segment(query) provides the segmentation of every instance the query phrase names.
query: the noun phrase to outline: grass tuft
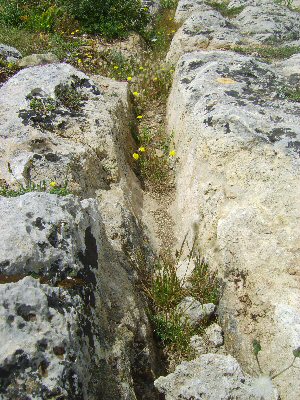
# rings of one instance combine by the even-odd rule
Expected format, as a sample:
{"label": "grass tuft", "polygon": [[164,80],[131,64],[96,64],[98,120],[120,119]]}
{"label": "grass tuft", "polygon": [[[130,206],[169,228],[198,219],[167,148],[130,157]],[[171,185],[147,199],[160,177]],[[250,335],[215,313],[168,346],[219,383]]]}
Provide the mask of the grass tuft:
{"label": "grass tuft", "polygon": [[150,319],[153,323],[155,335],[161,343],[170,362],[176,357],[176,362],[191,359],[194,355],[194,351],[190,345],[190,340],[193,335],[201,334],[210,322],[206,319],[197,327],[191,325],[188,320],[177,307],[180,302],[187,296],[191,296],[203,304],[210,302],[211,303],[218,304],[219,292],[219,285],[215,275],[210,272],[206,263],[199,256],[194,258],[195,268],[191,276],[186,279],[180,279],[177,275],[177,268],[178,260],[166,255],[160,257],[154,265],[153,270],[149,270],[143,262],[140,262],[137,268],[141,279],[141,286],[150,303]]}

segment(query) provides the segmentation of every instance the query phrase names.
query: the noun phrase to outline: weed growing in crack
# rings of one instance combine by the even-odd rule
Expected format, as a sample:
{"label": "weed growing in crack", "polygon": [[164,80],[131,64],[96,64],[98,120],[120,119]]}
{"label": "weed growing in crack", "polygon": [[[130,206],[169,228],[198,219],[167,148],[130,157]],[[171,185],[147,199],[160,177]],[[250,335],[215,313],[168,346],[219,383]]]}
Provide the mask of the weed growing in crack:
{"label": "weed growing in crack", "polygon": [[138,138],[140,145],[138,149],[132,155],[139,168],[141,177],[144,182],[151,184],[153,189],[160,191],[164,188],[167,189],[168,186],[172,185],[172,170],[176,163],[176,152],[172,143],[172,136],[167,138],[160,132],[154,132],[147,127],[143,127],[140,131]]}
{"label": "weed growing in crack", "polygon": [[203,304],[209,302],[218,303],[219,293],[219,286],[215,275],[210,273],[207,265],[200,256],[196,257],[190,256],[195,264],[194,270],[192,274],[189,278],[180,278],[177,273],[179,260],[178,258],[173,259],[169,254],[161,257],[156,261],[152,270],[149,270],[142,260],[138,266],[138,272],[140,277],[142,289],[149,301],[150,306],[149,315],[154,327],[154,331],[158,339],[162,345],[169,361],[175,358],[177,363],[183,360],[188,360],[194,357],[194,351],[190,345],[190,340],[193,335],[202,334],[204,329],[208,326],[209,320],[205,317],[200,325],[196,326],[190,323],[189,319],[184,315],[182,310],[177,307],[184,298],[190,296]]}
{"label": "weed growing in crack", "polygon": [[268,62],[272,62],[272,60],[276,60],[285,59],[291,57],[291,56],[300,52],[300,46],[292,46],[278,47],[267,45],[263,46],[230,46],[230,50],[243,54],[255,56],[263,59]]}
{"label": "weed growing in crack", "polygon": [[223,2],[215,1],[211,0],[213,1],[207,1],[208,6],[209,5],[221,13],[224,17],[229,18],[233,18],[240,14],[244,8],[244,6],[234,7],[228,8],[229,1],[225,0]]}
{"label": "weed growing in crack", "polygon": [[60,184],[53,180],[49,182],[47,182],[44,180],[37,183],[29,181],[25,184],[23,184],[17,179],[13,173],[10,163],[7,164],[8,171],[13,177],[16,183],[16,184],[12,186],[8,185],[5,181],[1,180],[0,183],[0,196],[7,197],[17,197],[30,192],[47,192],[51,194],[55,194],[59,196],[65,196],[71,194],[68,188],[68,184],[67,180],[64,184]]}

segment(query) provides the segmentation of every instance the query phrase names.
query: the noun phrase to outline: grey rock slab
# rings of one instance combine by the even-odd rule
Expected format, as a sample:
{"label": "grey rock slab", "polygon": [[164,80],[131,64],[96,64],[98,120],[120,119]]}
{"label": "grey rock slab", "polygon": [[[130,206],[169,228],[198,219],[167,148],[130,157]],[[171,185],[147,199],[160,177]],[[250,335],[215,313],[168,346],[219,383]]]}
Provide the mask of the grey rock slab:
{"label": "grey rock slab", "polygon": [[191,337],[190,341],[190,345],[194,350],[197,356],[207,353],[207,346],[204,339],[200,336],[199,335],[195,335]]}
{"label": "grey rock slab", "polygon": [[0,57],[5,59],[6,61],[11,62],[15,62],[22,57],[21,53],[16,49],[15,48],[4,44],[0,44]]}
{"label": "grey rock slab", "polygon": [[[186,235],[189,249],[194,244],[195,223],[198,231],[197,242],[212,269],[217,271],[224,285],[224,289],[218,310],[219,320],[224,332],[227,349],[236,356],[241,364],[249,369],[257,369],[252,351],[252,339],[260,338],[263,350],[260,355],[264,371],[272,370],[279,371],[292,360],[292,351],[299,346],[300,336],[299,292],[298,277],[300,232],[298,228],[300,217],[300,104],[289,99],[288,91],[294,87],[287,78],[273,66],[232,52],[212,51],[208,52],[201,51],[183,55],[177,66],[167,112],[168,132],[175,132],[175,142],[178,158],[174,211],[178,241],[182,243]],[[284,399],[297,400],[300,396],[300,388],[297,369],[290,369],[288,373],[277,378],[276,382]]]}
{"label": "grey rock slab", "polygon": [[210,317],[214,313],[215,309],[215,305],[211,303],[202,305],[199,301],[192,297],[186,297],[178,304],[177,309],[181,314],[183,320],[187,319],[192,326],[196,326],[200,324],[202,320],[206,317]]}
{"label": "grey rock slab", "polygon": [[273,0],[251,1],[235,0],[228,3],[228,8],[242,7],[240,13],[234,18],[225,18],[216,10],[204,3],[200,2],[195,2],[183,1],[178,4],[177,12],[178,18],[183,24],[176,33],[172,41],[169,52],[167,56],[167,61],[171,64],[177,62],[181,55],[190,52],[198,50],[228,49],[233,46],[254,46],[267,45],[279,47],[294,46],[299,46],[300,42],[300,14],[280,4],[275,4]]}
{"label": "grey rock slab", "polygon": [[275,389],[271,386],[270,396],[266,397],[262,397],[263,392],[259,392],[255,393],[252,388],[252,379],[248,376],[243,374],[240,366],[234,358],[230,356],[211,354],[207,354],[201,356],[190,362],[184,362],[179,365],[174,372],[165,377],[160,377],[155,381],[155,385],[158,390],[165,395],[166,400],[185,399],[189,399],[200,400],[204,398],[208,400],[262,400],[277,400],[278,396]]}
{"label": "grey rock slab", "polygon": [[[7,81],[0,89],[0,149],[1,153],[0,168],[0,178],[11,185],[16,185],[16,179],[24,185],[31,181],[37,183],[55,181],[63,186],[67,180],[69,190],[84,197],[94,196],[97,189],[107,190],[112,184],[129,179],[137,181],[127,162],[131,157],[134,144],[130,129],[131,108],[129,102],[128,85],[97,76],[93,80],[71,66],[66,64],[50,64],[43,66],[30,67],[22,70]],[[8,171],[8,162],[13,173]]]}
{"label": "grey rock slab", "polygon": [[217,11],[206,5],[199,5],[196,12],[191,15],[183,24],[176,33],[172,41],[167,57],[167,62],[174,65],[183,54],[197,50],[204,49],[210,49],[225,48],[231,45],[237,44],[235,45],[241,44],[243,38],[236,27],[233,25]]}
{"label": "grey rock slab", "polygon": [[81,206],[78,200],[72,196],[61,197],[44,193],[32,193],[12,198],[0,197],[0,213],[2,217],[0,221],[2,236],[0,243],[0,274],[7,275],[21,275],[36,274],[40,276],[47,276],[47,279],[53,283],[66,278],[70,272],[76,275],[85,268],[80,257],[85,248],[85,233],[91,223],[88,210]]}
{"label": "grey rock slab", "polygon": [[247,5],[242,11],[234,20],[234,24],[240,29],[241,33],[247,36],[249,42],[258,43],[275,44],[277,45],[283,42],[289,42],[300,39],[300,14],[271,1],[267,1],[256,5]]}
{"label": "grey rock slab", "polygon": [[290,80],[291,84],[297,84],[300,77],[300,54],[295,54],[289,58],[282,61],[280,61],[276,63],[274,63],[274,65],[279,72],[285,76]]}
{"label": "grey rock slab", "polygon": [[207,5],[205,0],[179,0],[175,15],[175,21],[178,23],[182,23],[189,17],[196,12],[200,12],[206,9],[211,9],[211,7]]}
{"label": "grey rock slab", "polygon": [[[45,396],[59,396],[63,399],[78,398],[96,400],[100,397],[115,400],[154,396],[152,383],[155,372],[155,354],[152,343],[150,327],[141,301],[134,287],[134,278],[129,266],[129,262],[119,249],[113,247],[107,235],[110,231],[98,210],[99,206],[95,199],[80,200],[74,196],[60,197],[47,193],[30,193],[14,198],[0,198],[1,231],[3,235],[0,252],[0,301],[0,339],[3,344],[0,350],[0,370],[6,372],[0,376],[0,399],[22,398],[39,399]],[[127,224],[132,240],[134,231],[128,220],[118,214],[119,224]],[[133,218],[128,209],[126,218]],[[134,240],[135,250],[139,244]],[[118,230],[118,236],[124,233]]]}
{"label": "grey rock slab", "polygon": [[204,332],[208,340],[209,344],[214,345],[212,346],[218,347],[222,346],[224,344],[223,331],[221,327],[218,324],[214,323],[207,327]]}
{"label": "grey rock slab", "polygon": [[23,68],[26,67],[42,65],[54,63],[58,63],[59,61],[58,57],[55,54],[51,53],[47,53],[43,54],[32,54],[28,56],[21,58],[23,59],[18,60],[18,66]]}
{"label": "grey rock slab", "polygon": [[[88,360],[84,352],[88,353],[84,339],[78,332],[80,325],[80,311],[83,307],[82,301],[79,296],[71,296],[68,291],[40,284],[37,280],[31,277],[26,277],[18,282],[0,285],[0,333],[2,346],[0,352],[1,384],[0,395],[1,399],[21,398],[27,393],[27,398],[38,399],[47,396],[60,396],[65,397],[82,395],[82,385],[84,381]],[[70,379],[68,382],[67,375]]]}

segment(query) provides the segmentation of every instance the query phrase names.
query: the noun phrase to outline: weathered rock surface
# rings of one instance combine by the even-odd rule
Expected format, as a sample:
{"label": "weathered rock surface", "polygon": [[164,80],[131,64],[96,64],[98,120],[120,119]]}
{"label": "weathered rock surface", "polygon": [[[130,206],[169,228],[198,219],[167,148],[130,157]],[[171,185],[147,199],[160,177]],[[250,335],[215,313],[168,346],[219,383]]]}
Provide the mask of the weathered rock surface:
{"label": "weathered rock surface", "polygon": [[200,1],[192,2],[188,0],[182,0],[179,3],[176,15],[177,20],[184,23],[174,36],[167,59],[168,63],[176,63],[180,57],[185,53],[201,49],[227,49],[233,46],[249,46],[272,45],[277,47],[296,46],[300,46],[300,14],[282,5],[277,4],[272,0],[251,1],[237,0],[233,0],[228,4],[228,8],[240,8],[238,14],[233,18],[226,18],[210,6],[204,1]]}
{"label": "weathered rock surface", "polygon": [[0,330],[0,337],[8,344],[0,350],[1,399],[22,398],[35,399],[58,396],[62,399],[150,399],[157,398],[153,383],[157,367],[151,333],[143,302],[135,288],[137,275],[132,266],[139,254],[144,254],[146,258],[151,256],[151,250],[138,218],[142,198],[139,183],[128,162],[133,144],[130,132],[130,105],[127,85],[99,77],[90,78],[65,63],[23,69],[1,87],[0,160],[1,185],[6,184],[17,187],[22,184],[56,181],[58,185],[67,180],[69,190],[85,199],[72,196],[62,197],[47,193],[31,193],[14,198],[0,197],[1,230],[3,239],[0,246],[0,281],[1,313],[4,317]]}
{"label": "weathered rock surface", "polygon": [[[126,270],[124,260],[109,243],[96,200],[86,200],[80,201],[72,196],[62,197],[45,193],[31,193],[15,198],[0,198],[1,231],[3,235],[0,246],[0,275],[1,321],[0,332],[2,345],[0,352],[1,398],[5,399],[26,397],[31,399],[58,396],[63,399],[75,398],[96,399],[100,398],[123,399],[135,399],[141,395],[152,399],[155,395],[152,388],[154,360],[147,318]],[[43,284],[29,276],[40,278]]]}
{"label": "weathered rock surface", "polygon": [[[130,149],[133,144],[129,127],[130,111],[127,84],[114,82],[105,78],[95,77],[94,82],[81,72],[66,64],[53,64],[49,65],[27,68],[15,75],[0,88],[0,150],[1,154],[0,167],[0,178],[10,184],[16,183],[16,178],[20,183],[48,181],[56,181],[59,185],[67,181],[69,189],[74,193],[87,197],[94,196],[97,189],[107,190],[115,183],[126,180],[128,185],[138,187],[137,180],[125,161],[130,158]],[[10,163],[12,175],[6,166]]]}
{"label": "weathered rock surface", "polygon": [[218,324],[214,323],[207,327],[204,331],[209,343],[210,344],[216,347],[222,346],[224,342],[223,337],[223,331],[221,327]]}
{"label": "weathered rock surface", "polygon": [[0,44],[0,57],[4,59],[9,62],[16,62],[18,59],[22,57],[21,53],[16,49],[15,48],[4,44]]}
{"label": "weathered rock surface", "polygon": [[[300,104],[291,100],[290,96],[295,86],[293,82],[297,77],[294,73],[282,75],[285,63],[278,68],[232,52],[212,51],[199,51],[183,56],[177,66],[175,79],[168,106],[168,130],[175,133],[179,160],[177,172],[177,196],[174,208],[178,225],[178,238],[181,243],[188,231],[190,235],[190,248],[196,235],[198,239],[198,245],[212,267],[217,270],[225,285],[218,312],[225,334],[225,345],[249,371],[257,368],[252,351],[252,339],[260,339],[263,351],[259,354],[264,372],[279,371],[293,360],[292,352],[300,344],[300,326],[299,251],[300,235],[298,227],[300,218],[300,165],[299,154],[300,132]],[[293,368],[275,380],[283,399],[294,400],[300,398],[299,369]],[[294,65],[291,60],[285,65]]]}
{"label": "weathered rock surface", "polygon": [[214,313],[215,309],[215,305],[211,303],[205,304],[202,305],[199,301],[192,297],[186,297],[178,304],[177,308],[181,315],[183,320],[187,319],[192,326],[198,326],[204,318],[208,318]]}
{"label": "weathered rock surface", "polygon": [[213,354],[207,354],[201,356],[190,362],[184,362],[177,367],[175,372],[165,377],[161,377],[155,381],[155,385],[162,394],[164,392],[166,400],[182,399],[187,400],[191,399],[198,400],[204,399],[211,400],[273,400],[279,399],[276,391],[272,386],[271,381],[266,379],[265,385],[260,389],[255,381],[248,376],[244,375],[238,363],[233,357]]}
{"label": "weathered rock surface", "polygon": [[55,54],[51,53],[47,53],[43,54],[32,54],[23,58],[17,61],[19,62],[17,63],[19,67],[26,67],[42,65],[54,63],[58,63],[59,61],[58,57]]}

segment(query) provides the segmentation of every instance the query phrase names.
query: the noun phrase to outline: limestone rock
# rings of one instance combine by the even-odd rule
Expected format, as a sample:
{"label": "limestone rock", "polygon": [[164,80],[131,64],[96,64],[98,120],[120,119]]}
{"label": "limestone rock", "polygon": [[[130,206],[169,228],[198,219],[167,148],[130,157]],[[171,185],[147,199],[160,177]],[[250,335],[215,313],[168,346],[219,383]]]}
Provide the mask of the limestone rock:
{"label": "limestone rock", "polygon": [[215,309],[215,305],[211,303],[202,305],[199,301],[192,297],[185,297],[177,306],[178,311],[182,314],[182,319],[188,319],[189,323],[193,326],[199,325],[204,318],[209,317],[214,313]]}
{"label": "limestone rock", "polygon": [[17,62],[18,66],[24,68],[24,67],[28,67],[42,65],[54,63],[58,63],[59,61],[58,57],[55,54],[51,53],[47,53],[43,54],[32,54],[28,56],[24,57]]}
{"label": "limestone rock", "polygon": [[[16,184],[16,179],[23,184],[30,182],[55,181],[63,186],[67,180],[69,190],[84,197],[95,196],[97,190],[108,190],[112,185],[131,180],[129,185],[138,187],[137,179],[128,165],[134,143],[130,133],[130,109],[127,83],[118,83],[102,77],[94,77],[94,81],[68,64],[52,64],[24,69],[8,80],[0,89],[0,149],[1,153],[0,168],[0,178],[11,185]],[[12,173],[7,168],[9,162]]]}
{"label": "limestone rock", "polygon": [[4,44],[0,44],[0,58],[4,58],[6,61],[11,62],[15,62],[22,57],[21,53],[16,49],[15,48]]}
{"label": "limestone rock", "polygon": [[[292,360],[292,352],[300,344],[299,311],[300,293],[298,275],[300,234],[298,227],[300,216],[300,167],[299,154],[300,132],[300,104],[291,100],[289,95],[295,86],[271,65],[259,62],[253,58],[230,52],[215,51],[207,52],[203,51],[184,55],[178,63],[168,106],[168,130],[175,133],[175,141],[179,160],[177,168],[177,192],[175,204],[178,240],[180,244],[189,232],[189,249],[194,241],[194,223],[197,214],[199,233],[197,243],[212,269],[216,270],[225,284],[218,311],[225,338],[227,349],[235,354],[243,365],[252,370],[256,367],[252,351],[252,340],[258,338],[261,342],[263,350],[260,355],[264,371],[274,370],[279,371]],[[292,369],[286,374],[278,377],[275,383],[279,385],[282,399],[295,400],[300,397],[300,387],[297,369]]]}
{"label": "limestone rock", "polygon": [[58,396],[62,399],[79,398],[91,400],[101,398],[119,399],[156,398],[153,389],[154,357],[147,318],[134,287],[134,283],[127,272],[128,261],[115,250],[106,236],[106,228],[99,212],[96,200],[86,199],[81,201],[73,196],[61,197],[46,193],[30,193],[13,198],[0,198],[1,231],[4,235],[0,249],[1,280],[0,289],[0,336],[2,345],[0,351],[0,399],[23,398],[37,399],[46,396]]}
{"label": "limestone rock", "polygon": [[227,49],[233,46],[256,46],[273,45],[278,47],[295,46],[300,46],[300,14],[282,5],[276,3],[272,0],[233,0],[228,4],[228,8],[240,8],[240,12],[233,18],[225,18],[216,10],[212,7],[201,1],[193,2],[186,0],[179,1],[177,12],[177,19],[184,23],[176,33],[171,44],[167,59],[168,63],[175,64],[182,54],[202,49]]}
{"label": "limestone rock", "polygon": [[[67,180],[69,191],[80,195],[80,199],[72,195],[61,197],[47,193],[31,193],[13,198],[0,197],[1,230],[4,236],[0,246],[0,277],[5,291],[23,292],[29,286],[34,288],[34,312],[42,301],[44,291],[58,293],[59,312],[65,316],[60,323],[66,325],[56,341],[55,320],[49,324],[47,319],[53,303],[40,314],[31,315],[27,297],[23,297],[21,311],[31,324],[26,325],[24,341],[17,350],[19,338],[18,324],[8,329],[6,321],[3,330],[9,329],[11,348],[9,358],[4,354],[0,363],[5,371],[5,392],[0,394],[3,399],[27,397],[31,399],[41,398],[41,392],[64,399],[76,398],[93,400],[100,397],[115,400],[156,399],[153,382],[157,366],[150,328],[142,300],[136,290],[136,273],[132,266],[140,253],[151,258],[151,250],[138,218],[142,198],[139,183],[130,166],[133,141],[130,132],[130,109],[128,85],[97,76],[91,79],[67,64],[52,64],[23,69],[0,88],[0,146],[1,156],[0,167],[1,181],[16,187],[22,184],[56,181],[60,185]],[[36,338],[46,343],[48,351],[37,350]],[[19,307],[12,298],[9,306],[13,317]],[[69,317],[74,322],[73,327],[67,324]],[[41,282],[36,281],[28,280],[30,275]],[[33,335],[29,341],[26,329]],[[54,343],[46,340],[53,335]],[[28,342],[28,352],[22,345]],[[64,348],[56,343],[63,341]]]}
{"label": "limestone rock", "polygon": [[253,381],[248,376],[243,374],[241,368],[235,359],[230,356],[211,354],[207,354],[201,356],[194,360],[189,362],[184,362],[178,366],[174,372],[165,377],[161,377],[155,381],[155,385],[161,393],[165,395],[166,400],[185,399],[201,400],[204,398],[208,400],[262,400],[277,400],[278,396],[275,389],[271,386],[271,391],[268,391],[268,396],[261,397],[265,392],[254,391],[252,387]]}
{"label": "limestone rock", "polygon": [[221,48],[235,44],[237,45],[242,43],[242,36],[239,32],[238,29],[228,22],[219,12],[204,4],[198,6],[193,14],[186,20],[182,26],[176,33],[171,44],[167,57],[167,62],[173,64],[177,62],[180,57],[185,53],[197,50],[212,48],[212,49]]}
{"label": "limestone rock", "polygon": [[190,341],[190,345],[194,350],[197,356],[207,353],[207,347],[203,337],[202,337],[198,335],[195,335],[191,337]]}
{"label": "limestone rock", "polygon": [[211,8],[207,5],[205,0],[179,0],[175,15],[175,18],[176,22],[181,23],[183,22],[189,17],[196,12],[200,11],[200,12],[204,10],[205,9],[209,9]]}
{"label": "limestone rock", "polygon": [[300,53],[294,55],[289,58],[282,61],[277,62],[274,64],[279,72],[288,78],[289,78],[290,83],[296,85],[294,86],[299,85],[300,73]]}
{"label": "limestone rock", "polygon": [[270,0],[265,0],[262,2],[257,2],[252,5],[247,5],[235,19],[234,24],[240,29],[241,33],[247,35],[247,40],[251,43],[259,44],[262,43],[275,43],[279,44],[285,41],[285,45],[290,42],[300,39],[300,17],[299,13],[290,10]]}
{"label": "limestone rock", "polygon": [[207,328],[204,331],[209,343],[210,344],[216,347],[222,346],[224,342],[223,335],[223,331],[221,327],[218,324],[214,323]]}

